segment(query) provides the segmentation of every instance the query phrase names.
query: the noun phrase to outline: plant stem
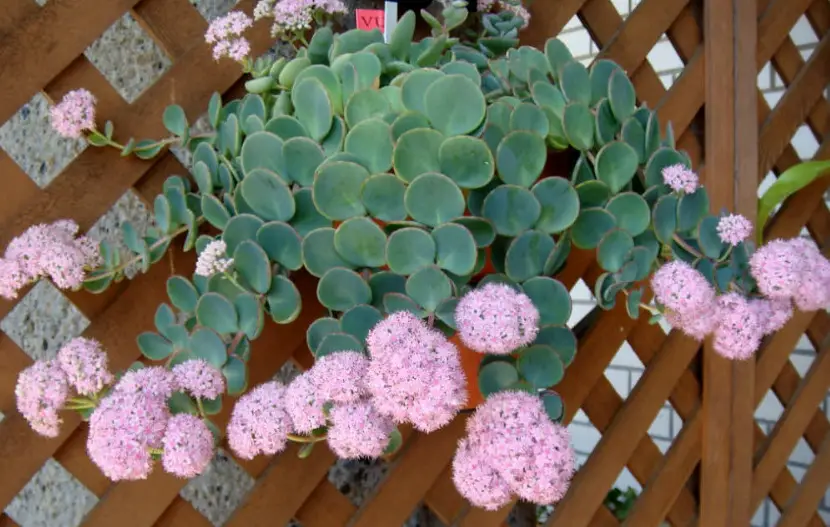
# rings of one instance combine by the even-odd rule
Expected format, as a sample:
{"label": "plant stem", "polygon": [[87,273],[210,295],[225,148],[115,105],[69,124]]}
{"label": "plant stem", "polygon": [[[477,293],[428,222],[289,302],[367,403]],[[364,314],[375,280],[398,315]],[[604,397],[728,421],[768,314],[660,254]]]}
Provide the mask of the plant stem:
{"label": "plant stem", "polygon": [[160,448],[156,448],[148,447],[148,450],[150,454],[162,455],[163,453],[163,449]]}
{"label": "plant stem", "polygon": [[203,406],[202,399],[199,397],[195,397],[197,406],[200,416],[204,419],[206,419],[206,414]]}
{"label": "plant stem", "polygon": [[[96,274],[91,277],[87,277],[84,282],[96,281],[106,277],[113,276],[120,272],[122,272],[130,266],[140,261],[142,257],[141,255],[137,255],[132,258],[124,262],[120,265],[103,274]],[[177,236],[187,231],[190,227],[185,225],[180,227],[168,235],[161,238],[149,246],[149,251],[151,251],[170,241]],[[197,225],[201,224],[204,220],[204,217],[199,216],[196,220]]]}
{"label": "plant stem", "polygon": [[223,273],[225,277],[229,281],[234,285],[240,289],[244,291],[248,290],[240,284],[235,278],[232,274],[227,271],[224,271]]}
{"label": "plant stem", "polygon": [[705,256],[692,247],[686,242],[676,234],[674,234],[672,239],[680,246],[685,250],[689,252],[698,258],[702,258]]}
{"label": "plant stem", "polygon": [[227,351],[229,357],[233,355],[238,347],[241,341],[245,336],[245,332],[239,331],[234,337],[228,348],[228,353]]}
{"label": "plant stem", "polygon": [[326,438],[326,436],[312,437],[298,435],[292,434],[287,435],[288,440],[299,443],[314,443],[324,441]]}
{"label": "plant stem", "polygon": [[662,313],[657,309],[652,306],[647,305],[642,303],[639,304],[640,307],[653,315],[662,315]]}

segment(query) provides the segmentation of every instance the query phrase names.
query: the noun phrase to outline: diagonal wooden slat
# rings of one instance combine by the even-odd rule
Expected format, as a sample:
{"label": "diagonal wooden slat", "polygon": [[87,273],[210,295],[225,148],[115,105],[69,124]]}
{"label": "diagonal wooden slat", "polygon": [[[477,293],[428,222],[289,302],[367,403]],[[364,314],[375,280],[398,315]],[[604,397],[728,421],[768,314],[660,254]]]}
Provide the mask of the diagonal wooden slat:
{"label": "diagonal wooden slat", "polygon": [[807,375],[803,380],[772,432],[756,451],[752,485],[751,507],[754,511],[764,499],[778,474],[785,469],[790,455],[813,416],[811,410],[817,407],[824,399],[830,386],[830,342],[820,350]]}
{"label": "diagonal wooden slat", "polygon": [[823,498],[830,483],[830,435],[828,435],[823,442],[811,466],[807,471],[798,490],[786,507],[778,523],[778,527],[799,527],[806,524],[809,516],[817,507],[819,502]]}

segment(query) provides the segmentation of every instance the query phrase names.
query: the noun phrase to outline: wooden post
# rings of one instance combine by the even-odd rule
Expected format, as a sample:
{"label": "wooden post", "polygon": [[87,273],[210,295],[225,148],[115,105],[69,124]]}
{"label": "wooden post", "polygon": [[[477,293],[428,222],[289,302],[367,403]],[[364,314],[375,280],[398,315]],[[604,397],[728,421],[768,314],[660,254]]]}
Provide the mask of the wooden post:
{"label": "wooden post", "polygon": [[[704,0],[704,24],[706,79],[705,126],[705,184],[709,192],[713,212],[724,208],[744,215],[754,222],[757,199],[758,174],[757,170],[758,150],[756,83],[757,0]],[[700,525],[708,527],[733,527],[749,525],[753,511],[749,508],[752,471],[754,416],[753,394],[755,359],[734,363],[717,355],[708,340],[704,348],[703,394],[704,422],[703,430]]]}

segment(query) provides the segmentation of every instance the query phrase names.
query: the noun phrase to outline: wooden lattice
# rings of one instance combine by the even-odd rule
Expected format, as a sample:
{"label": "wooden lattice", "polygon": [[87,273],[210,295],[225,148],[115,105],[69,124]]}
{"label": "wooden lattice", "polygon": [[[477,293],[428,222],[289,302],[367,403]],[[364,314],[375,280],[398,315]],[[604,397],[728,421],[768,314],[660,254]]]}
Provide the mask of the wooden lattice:
{"label": "wooden lattice", "polygon": [[[559,388],[571,417],[581,407],[603,436],[548,524],[568,527],[619,525],[601,502],[625,466],[645,488],[625,526],[658,526],[664,519],[672,525],[743,526],[767,495],[782,512],[779,526],[826,525],[815,511],[830,482],[830,422],[818,406],[830,386],[830,314],[798,314],[764,345],[756,360],[733,366],[676,332],[667,334],[644,319],[632,321],[622,308],[590,314],[580,338],[578,355]],[[826,0],[644,0],[624,21],[610,0],[536,0],[532,5],[533,23],[524,36],[525,43],[539,46],[577,14],[605,56],[616,61],[629,73],[641,100],[658,110],[661,123],[672,123],[680,148],[687,150],[711,192],[713,203],[753,216],[758,183],[769,170],[777,174],[800,161],[790,141],[804,123],[821,144],[815,158],[830,158],[830,105],[823,92],[830,82],[830,3]],[[164,133],[159,116],[166,105],[177,102],[194,118],[203,110],[212,91],[239,93],[239,70],[231,61],[215,63],[202,39],[207,23],[186,0],[52,0],[41,9],[31,0],[4,0],[0,16],[0,124],[39,91],[54,101],[72,88],[84,86],[98,95],[100,115],[125,135],[154,137]],[[284,525],[293,517],[305,527],[381,527],[401,525],[419,503],[424,502],[444,523],[475,527],[503,526],[512,507],[489,513],[469,507],[452,485],[449,463],[465,425],[462,417],[432,435],[410,434],[377,490],[358,511],[325,477],[335,457],[323,447],[301,461],[292,448],[278,458],[239,463],[258,482],[228,525]],[[0,505],[4,508],[51,456],[101,499],[83,525],[170,525],[196,527],[210,523],[178,494],[185,483],[158,470],[145,482],[111,484],[85,456],[86,429],[77,418],[68,417],[57,440],[37,438],[15,410],[13,391],[17,373],[32,360],[4,334],[0,338],[0,408],[6,416],[0,425]],[[152,162],[122,159],[112,150],[87,149],[46,188],[41,189],[0,149],[0,169],[7,194],[0,212],[0,245],[32,224],[71,216],[87,230],[129,187],[150,202],[168,175],[187,172],[169,152]],[[109,351],[113,368],[124,368],[139,357],[134,335],[151,326],[155,308],[165,297],[166,264],[160,263],[145,275],[114,287],[102,295],[68,294],[70,300],[91,322],[84,335],[100,340]],[[84,49],[128,10],[175,63],[168,72],[133,104],[127,104],[83,55]],[[303,328],[323,311],[314,301],[314,281],[297,280],[306,302],[300,319],[289,326],[270,326],[254,344],[250,384],[269,379],[287,360],[309,366]],[[830,183],[825,178],[789,200],[775,216],[767,234],[779,237],[796,236],[804,226],[824,250],[830,242],[830,214],[822,198]],[[623,401],[603,374],[612,357],[626,340],[647,368],[631,395]],[[686,66],[682,74],[667,91],[645,56],[665,33]],[[646,431],[667,399],[685,423],[665,456]],[[559,278],[569,288],[581,278],[591,285],[601,271],[589,253],[574,252]],[[786,95],[771,109],[756,86],[756,73],[769,62],[787,86]],[[786,409],[771,434],[766,435],[753,419],[754,410],[770,388]],[[806,63],[790,38],[789,31],[803,14],[821,40]],[[811,368],[802,379],[787,357],[805,332],[818,352]],[[799,485],[785,463],[802,436],[816,456]],[[181,269],[193,265],[193,255],[174,252],[172,263]],[[254,35],[255,49],[263,52],[269,44],[267,28]],[[232,404],[227,401],[218,421],[226,424]],[[16,304],[2,301],[0,318]],[[9,517],[0,514],[0,525],[16,525]],[[253,1],[243,0],[240,6],[250,13]]]}

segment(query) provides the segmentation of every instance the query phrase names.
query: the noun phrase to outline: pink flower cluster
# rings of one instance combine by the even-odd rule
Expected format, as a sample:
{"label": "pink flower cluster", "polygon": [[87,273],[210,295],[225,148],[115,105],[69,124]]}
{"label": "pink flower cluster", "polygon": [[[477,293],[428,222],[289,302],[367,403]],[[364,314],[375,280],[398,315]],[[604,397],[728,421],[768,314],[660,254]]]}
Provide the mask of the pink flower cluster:
{"label": "pink flower cluster", "polygon": [[682,192],[687,194],[691,194],[695,192],[699,186],[699,180],[698,176],[695,172],[681,164],[676,164],[663,168],[662,173],[664,183],[676,192]]}
{"label": "pink flower cluster", "polygon": [[216,239],[207,244],[198,257],[195,270],[195,274],[206,277],[210,277],[214,274],[227,271],[233,263],[233,258],[226,258],[227,244],[222,240]]}
{"label": "pink flower cluster", "polygon": [[85,236],[77,236],[80,227],[73,220],[60,220],[50,224],[40,224],[31,227],[10,242],[0,263],[0,296],[10,300],[16,298],[19,290],[29,283],[41,277],[48,276],[60,289],[72,289],[80,287],[84,281],[86,269],[99,265],[101,261],[97,245],[93,240]]}
{"label": "pink flower cluster", "polygon": [[466,378],[461,367],[458,350],[440,331],[430,328],[420,319],[408,312],[396,312],[377,324],[368,334],[367,343],[370,359],[366,384],[375,406],[381,414],[389,416],[397,423],[410,423],[420,431],[428,433],[443,427],[451,421],[467,401]]}
{"label": "pink flower cluster", "polygon": [[517,17],[523,20],[523,24],[520,29],[526,29],[529,25],[531,16],[527,8],[523,6],[521,0],[500,0],[499,5],[502,11],[510,11]]}
{"label": "pink flower cluster", "polygon": [[175,374],[162,367],[147,367],[128,371],[114,387],[111,393],[103,399],[90,418],[90,429],[87,447],[90,457],[106,476],[114,481],[146,479],[153,469],[153,454],[161,454],[162,465],[165,470],[179,477],[188,478],[196,476],[205,470],[213,455],[214,447],[213,434],[202,419],[188,414],[172,416],[168,408],[168,399],[178,387]]}
{"label": "pink flower cluster", "polygon": [[241,457],[248,459],[260,453],[273,454],[282,450],[290,433],[308,434],[326,426],[328,444],[334,453],[344,459],[382,456],[396,423],[411,423],[420,431],[431,432],[449,423],[467,400],[466,382],[456,348],[438,331],[430,328],[420,319],[405,311],[391,315],[376,325],[366,338],[370,357],[354,351],[339,351],[321,357],[310,370],[298,376],[286,387],[274,382],[262,385],[240,399],[234,409],[228,431],[230,447]]}
{"label": "pink flower cluster", "polygon": [[751,236],[753,229],[753,224],[745,217],[738,214],[730,214],[719,219],[716,229],[720,239],[725,243],[732,246],[736,246]]}
{"label": "pink flower cluster", "polygon": [[108,368],[108,358],[100,343],[92,339],[78,337],[71,340],[58,351],[57,360],[66,376],[68,382],[80,395],[92,396],[100,392],[105,386],[109,385],[114,381],[114,377]]}
{"label": "pink flower cluster", "polygon": [[489,397],[467,422],[467,436],[460,441],[453,463],[453,480],[460,493],[474,505],[489,510],[495,510],[507,504],[514,493],[524,500],[539,504],[550,504],[560,500],[566,493],[575,469],[575,457],[567,430],[549,419],[540,398],[524,392],[500,392]]}
{"label": "pink flower cluster", "polygon": [[56,360],[49,361],[37,361],[32,365],[20,372],[15,389],[15,393],[18,410],[29,423],[35,432],[46,437],[57,437],[62,420],[58,414],[70,396],[69,385],[65,374]]}
{"label": "pink flower cluster", "polygon": [[254,9],[254,18],[258,20],[265,18],[273,18],[272,34],[274,37],[291,38],[294,34],[311,29],[313,22],[318,19],[346,14],[348,10],[342,0],[260,0]]}
{"label": "pink flower cluster", "polygon": [[74,139],[80,138],[85,130],[94,130],[96,126],[95,121],[95,109],[96,99],[88,90],[80,89],[68,92],[59,103],[50,108],[51,126],[61,136]]}
{"label": "pink flower cluster", "polygon": [[79,336],[67,342],[59,351],[56,359],[45,361],[37,361],[19,374],[15,390],[18,410],[29,423],[35,432],[47,437],[57,437],[62,420],[58,414],[70,397],[70,389],[74,389],[78,394],[90,396],[97,394],[107,385],[113,382],[114,378],[108,369],[106,355],[99,342]]}
{"label": "pink flower cluster", "polygon": [[787,240],[772,240],[758,249],[750,258],[750,270],[758,285],[759,289],[767,298],[781,300],[792,300],[801,311],[810,311],[826,308],[830,303],[830,262],[823,255],[815,243],[808,239],[799,237]]}
{"label": "pink flower cluster", "polygon": [[292,432],[292,423],[285,407],[285,386],[276,380],[258,386],[239,398],[233,409],[227,429],[227,434],[230,447],[242,459],[252,459],[259,454],[273,455],[285,449],[288,435]]}
{"label": "pink flower cluster", "polygon": [[470,292],[459,300],[455,313],[455,320],[461,340],[469,348],[480,353],[501,354],[510,354],[518,348],[531,343],[535,339],[539,329],[540,314],[529,297],[504,284],[491,283]]}
{"label": "pink flower cluster", "polygon": [[259,453],[272,454],[283,450],[289,433],[311,434],[315,429],[328,426],[327,441],[333,452],[343,459],[381,456],[388,443],[395,424],[389,417],[380,414],[369,397],[364,380],[370,363],[363,354],[352,351],[340,351],[322,357],[311,369],[295,378],[286,389],[269,383],[260,387],[269,385],[271,412],[278,417],[279,426],[256,426],[254,400],[261,402],[261,397],[244,395],[236,405],[228,430],[230,446],[240,457],[249,458]]}
{"label": "pink flower cluster", "polygon": [[232,11],[226,15],[216,19],[211,22],[205,35],[206,42],[213,45],[213,56],[216,61],[223,57],[227,57],[241,63],[247,58],[251,51],[250,43],[246,38],[242,37],[243,33],[253,25],[253,20],[242,11]]}
{"label": "pink flower cluster", "polygon": [[[760,346],[762,338],[781,329],[793,315],[793,302],[802,312],[826,308],[830,303],[830,263],[813,242],[803,237],[786,240],[773,240],[758,249],[750,259],[750,271],[763,297],[747,298],[739,293],[731,292],[718,297],[713,288],[702,274],[685,262],[676,260],[663,265],[652,277],[651,284],[657,300],[667,310],[665,315],[668,322],[693,338],[701,340],[709,334],[714,334],[714,349],[724,357],[741,360],[751,357]],[[752,225],[744,225],[735,229],[748,231]],[[740,243],[745,236],[730,237]]]}
{"label": "pink flower cluster", "polygon": [[179,390],[185,391],[195,398],[208,399],[214,399],[224,393],[225,389],[225,382],[224,377],[219,370],[204,360],[200,359],[192,359],[179,364],[172,369],[172,373],[175,387]]}

